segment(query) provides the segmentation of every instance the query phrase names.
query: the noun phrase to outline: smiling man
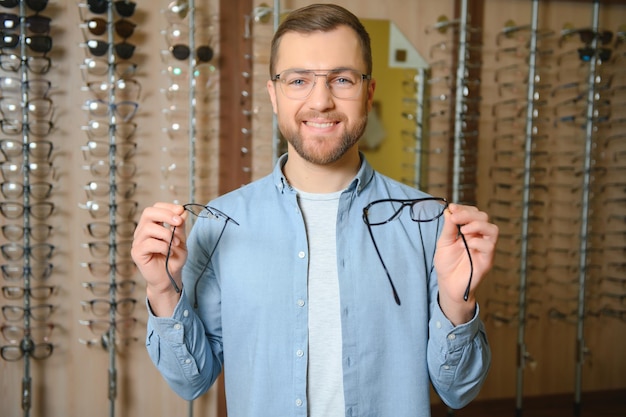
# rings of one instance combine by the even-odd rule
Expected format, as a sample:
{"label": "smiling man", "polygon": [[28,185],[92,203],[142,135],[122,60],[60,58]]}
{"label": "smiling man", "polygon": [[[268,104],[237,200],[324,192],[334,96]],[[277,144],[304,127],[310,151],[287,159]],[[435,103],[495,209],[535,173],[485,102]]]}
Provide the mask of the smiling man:
{"label": "smiling man", "polygon": [[[478,208],[453,204],[402,184],[374,171],[357,148],[365,128],[376,85],[371,76],[372,62],[369,36],[355,15],[333,4],[313,4],[290,13],[273,36],[268,92],[288,149],[270,175],[212,201],[206,206],[157,203],[143,212],[135,233],[132,255],[146,281],[149,315],[146,344],[151,358],[172,388],[181,396],[191,400],[207,391],[224,368],[228,417],[332,416],[425,417],[430,415],[429,391],[431,384],[448,406],[460,408],[476,397],[489,369],[490,352],[476,300],[476,290],[492,264],[498,230]],[[183,226],[188,215],[199,215],[187,239]]]}

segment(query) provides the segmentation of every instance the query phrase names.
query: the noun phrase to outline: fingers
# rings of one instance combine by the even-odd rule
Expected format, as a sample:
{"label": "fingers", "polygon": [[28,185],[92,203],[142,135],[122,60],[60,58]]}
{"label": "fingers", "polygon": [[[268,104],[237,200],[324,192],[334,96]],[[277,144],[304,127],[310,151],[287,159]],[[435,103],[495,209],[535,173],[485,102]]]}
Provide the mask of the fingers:
{"label": "fingers", "polygon": [[158,203],[145,209],[140,218],[134,233],[133,246],[131,253],[135,261],[139,264],[150,260],[154,254],[166,255],[169,248],[169,243],[172,238],[172,231],[171,227],[176,227],[172,244],[173,247],[179,246],[185,239],[184,227],[183,227],[186,217],[184,208],[180,205],[168,203]]}

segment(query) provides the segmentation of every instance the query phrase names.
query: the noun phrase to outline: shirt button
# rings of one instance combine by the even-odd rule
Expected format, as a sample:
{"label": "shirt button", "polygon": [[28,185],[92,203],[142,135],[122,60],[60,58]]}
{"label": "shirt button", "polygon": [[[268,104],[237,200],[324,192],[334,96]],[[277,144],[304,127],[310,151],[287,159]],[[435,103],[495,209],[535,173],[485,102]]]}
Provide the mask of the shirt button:
{"label": "shirt button", "polygon": [[297,302],[297,305],[300,307],[304,307],[305,303],[305,301],[301,299],[300,298]]}
{"label": "shirt button", "polygon": [[190,360],[189,358],[185,360],[186,365],[187,364],[191,363],[191,358]]}
{"label": "shirt button", "polygon": [[189,315],[189,311],[188,310],[184,310],[183,312],[183,316],[186,317],[190,316]]}
{"label": "shirt button", "polygon": [[449,340],[454,340],[456,338],[455,334],[449,334],[448,337]]}
{"label": "shirt button", "polygon": [[175,330],[180,330],[182,327],[183,326],[179,323],[177,323],[173,326]]}
{"label": "shirt button", "polygon": [[302,357],[304,353],[303,350],[299,349],[296,351],[296,355],[299,357]]}
{"label": "shirt button", "polygon": [[440,321],[438,321],[436,322],[436,326],[439,330],[442,326]]}
{"label": "shirt button", "polygon": [[300,251],[298,254],[298,256],[301,260],[302,259],[305,257],[305,253],[304,251]]}
{"label": "shirt button", "polygon": [[301,405],[302,407],[303,401],[301,399],[296,399],[296,406],[300,407]]}
{"label": "shirt button", "polygon": [[445,370],[449,370],[450,368],[450,366],[448,365],[444,365],[443,368]]}

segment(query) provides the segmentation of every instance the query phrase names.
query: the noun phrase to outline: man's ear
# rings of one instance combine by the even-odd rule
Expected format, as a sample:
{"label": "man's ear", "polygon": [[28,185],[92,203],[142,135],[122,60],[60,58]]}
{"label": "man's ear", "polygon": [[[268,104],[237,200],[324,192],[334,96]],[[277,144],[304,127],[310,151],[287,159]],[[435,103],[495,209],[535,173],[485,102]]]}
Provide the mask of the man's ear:
{"label": "man's ear", "polygon": [[271,102],[274,114],[277,114],[276,92],[275,84],[272,80],[268,80],[266,86]]}

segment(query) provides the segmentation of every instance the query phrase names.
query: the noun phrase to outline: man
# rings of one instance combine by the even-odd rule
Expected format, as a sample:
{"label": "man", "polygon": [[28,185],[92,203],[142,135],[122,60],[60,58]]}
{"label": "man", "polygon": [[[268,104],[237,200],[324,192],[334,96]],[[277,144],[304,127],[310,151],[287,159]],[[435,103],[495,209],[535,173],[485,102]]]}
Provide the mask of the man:
{"label": "man", "polygon": [[[198,218],[187,240],[183,225],[190,213],[177,204],[158,203],[144,211],[136,230],[132,255],[147,283],[149,314],[147,341],[149,355],[172,388],[185,399],[193,399],[208,390],[224,367],[228,417],[344,416],[411,417],[430,416],[429,392],[430,382],[448,405],[461,408],[476,396],[490,365],[490,352],[475,300],[476,288],[491,266],[498,230],[479,209],[453,204],[448,207],[427,195],[375,172],[359,152],[357,143],[364,130],[376,87],[371,75],[371,52],[368,34],[355,16],[337,5],[311,5],[292,12],[276,32],[272,45],[268,91],[282,133],[288,142],[288,153],[281,157],[272,174],[212,201]],[[378,210],[388,211],[381,221]]]}

